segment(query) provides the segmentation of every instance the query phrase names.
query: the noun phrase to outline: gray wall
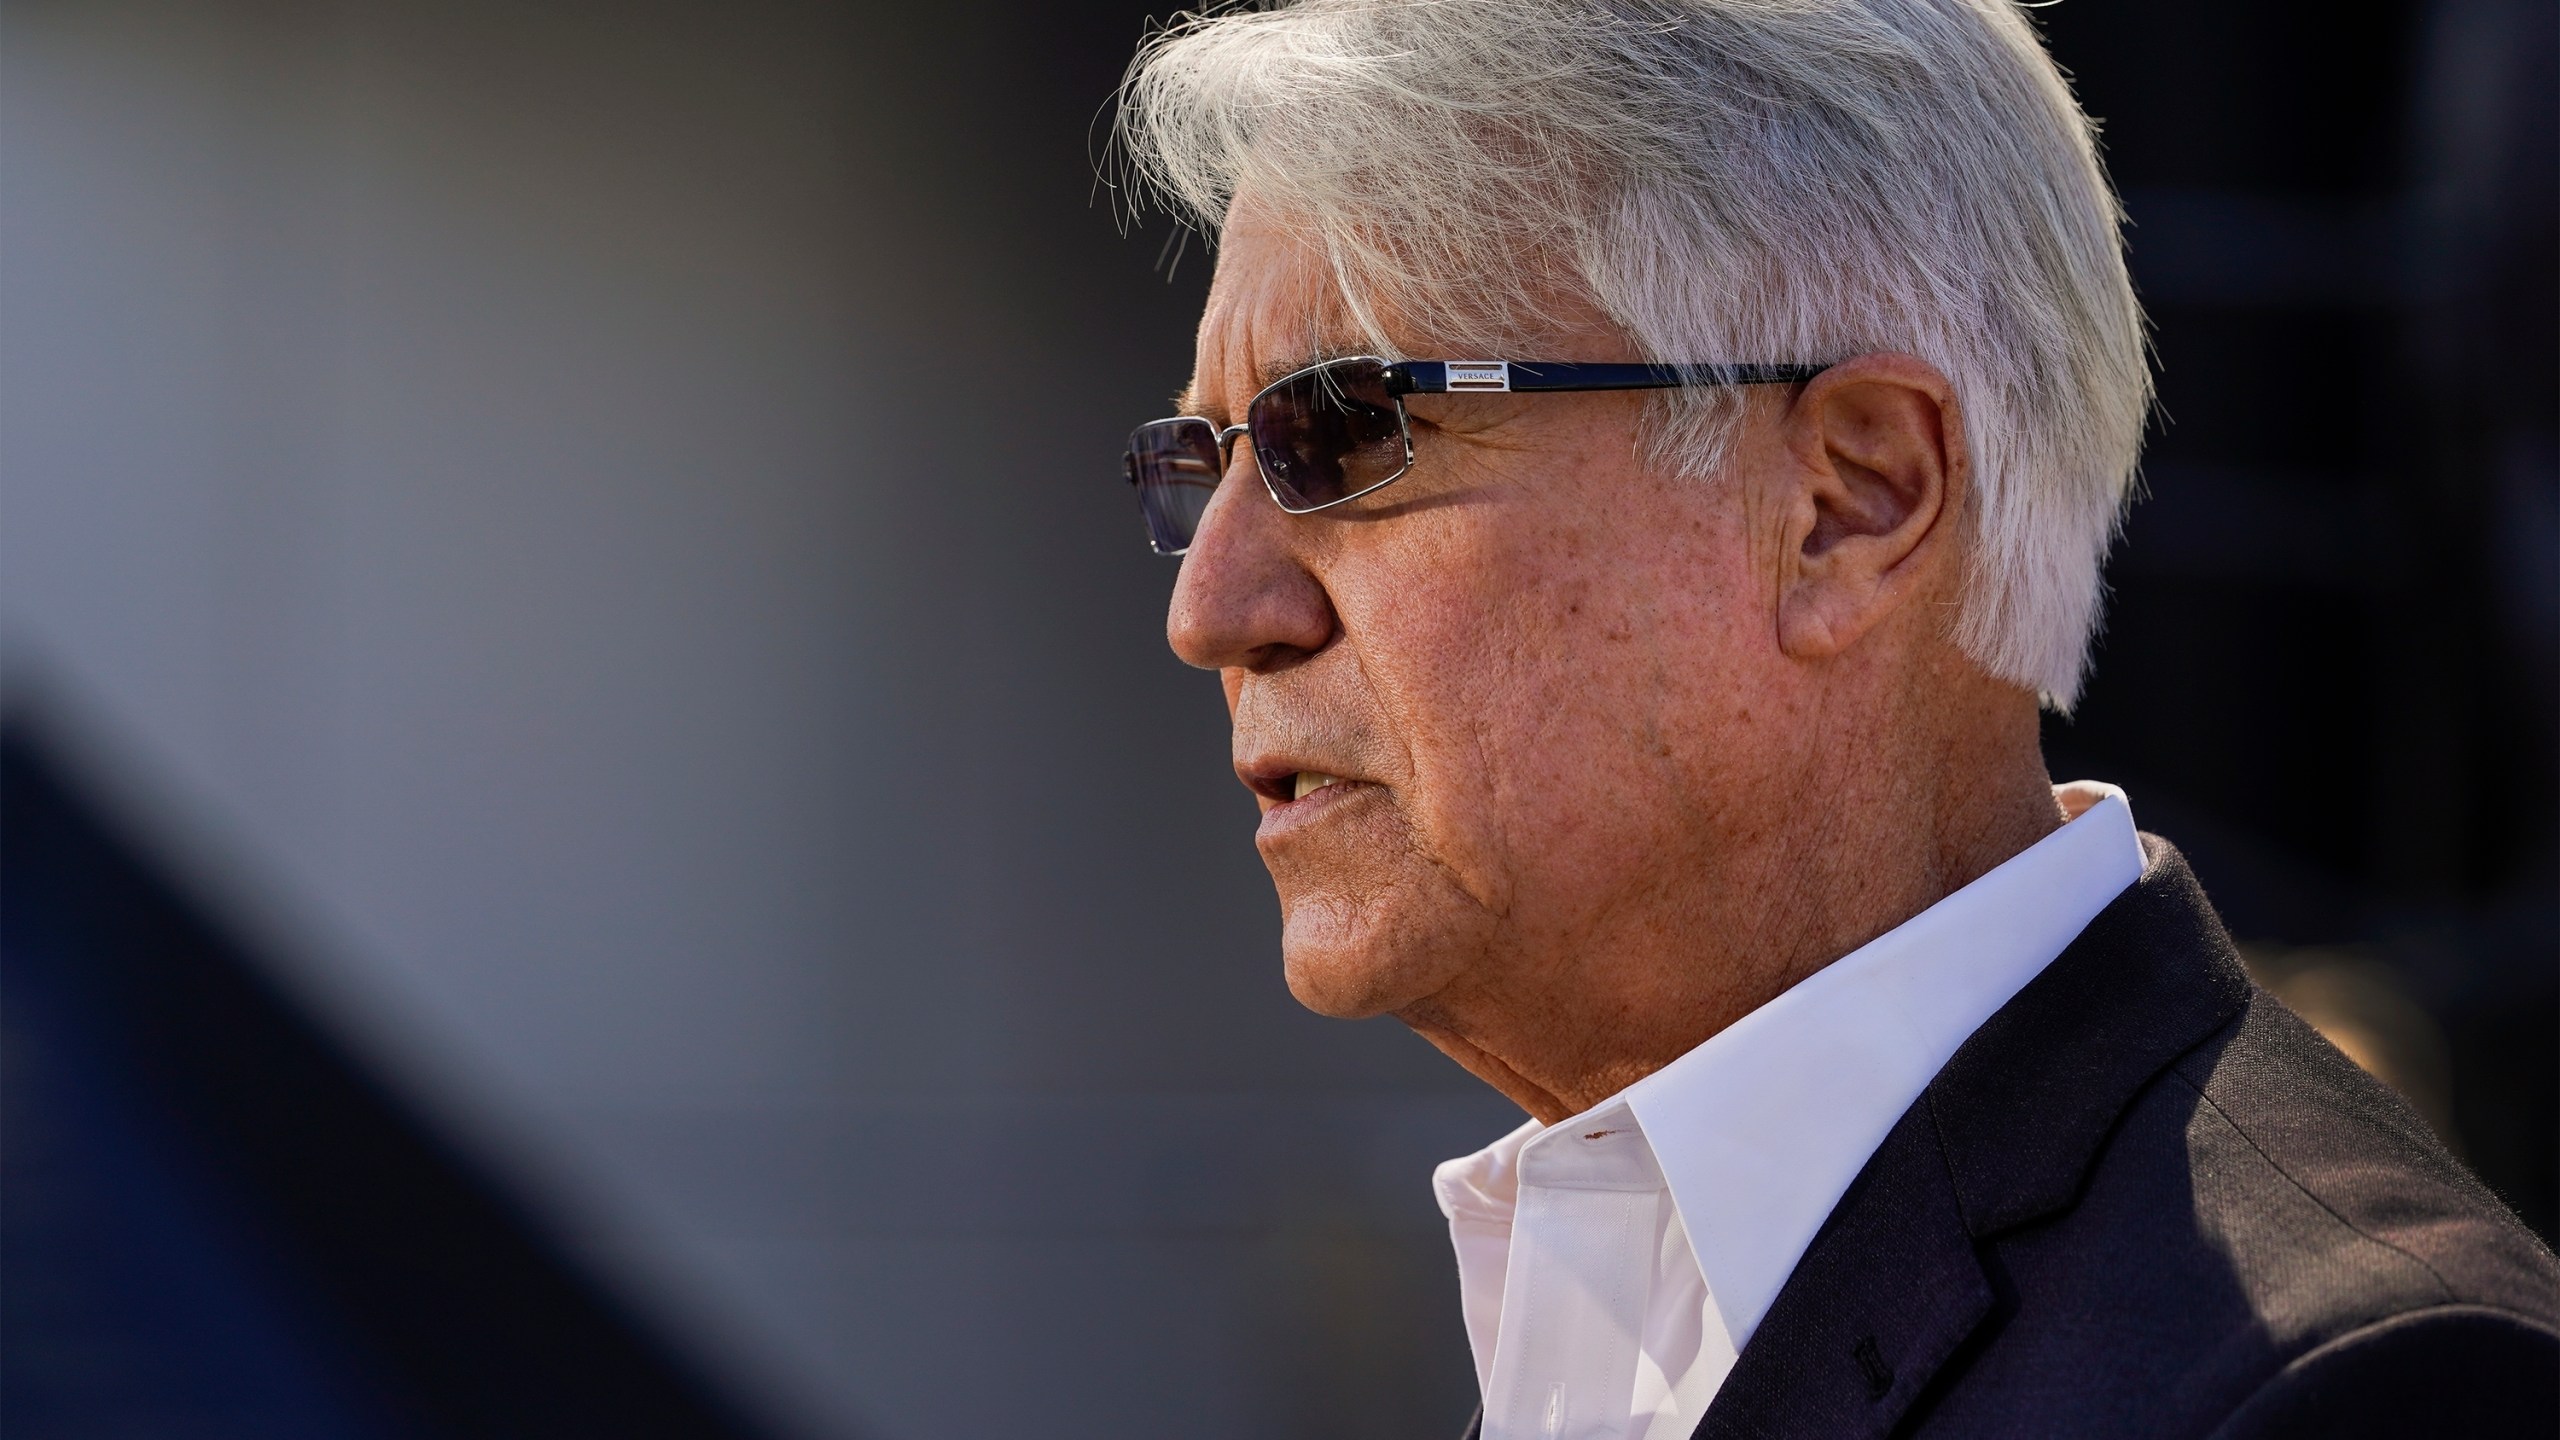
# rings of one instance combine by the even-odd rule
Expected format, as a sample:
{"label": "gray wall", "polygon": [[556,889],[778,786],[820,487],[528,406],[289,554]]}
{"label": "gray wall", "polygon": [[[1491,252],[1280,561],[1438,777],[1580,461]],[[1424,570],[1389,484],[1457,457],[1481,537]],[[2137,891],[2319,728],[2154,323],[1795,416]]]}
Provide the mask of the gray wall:
{"label": "gray wall", "polygon": [[1179,383],[1205,266],[1157,269],[1163,226],[1123,238],[1093,183],[1088,131],[1140,30],[1140,8],[1091,6],[10,2],[0,20],[0,612],[11,701],[75,740],[90,772],[266,937],[290,981],[525,1187],[622,1283],[790,1424],[816,1435],[1433,1434],[1463,1418],[1471,1386],[1427,1166],[1509,1126],[1511,1111],[1394,1025],[1317,1021],[1285,995],[1248,799],[1228,774],[1215,681],[1179,667],[1160,640],[1170,566],[1148,555],[1116,468],[1119,437]]}

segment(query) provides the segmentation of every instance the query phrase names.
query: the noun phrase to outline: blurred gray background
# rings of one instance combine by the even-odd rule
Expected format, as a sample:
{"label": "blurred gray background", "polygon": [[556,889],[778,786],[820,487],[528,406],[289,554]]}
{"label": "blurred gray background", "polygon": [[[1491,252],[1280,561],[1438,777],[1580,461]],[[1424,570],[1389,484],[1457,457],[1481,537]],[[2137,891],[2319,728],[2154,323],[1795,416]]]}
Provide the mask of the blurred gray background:
{"label": "blurred gray background", "polygon": [[[1393,1024],[1318,1021],[1289,1000],[1214,680],[1181,668],[1160,640],[1171,565],[1150,555],[1116,469],[1121,437],[1181,383],[1208,261],[1158,221],[1125,235],[1092,164],[1146,6],[8,0],[0,9],[0,657],[10,701],[253,935],[285,984],[534,1203],[600,1270],[782,1430],[813,1436],[1454,1434],[1473,1388],[1428,1167],[1514,1124],[1510,1108]],[[2048,21],[2117,145],[2177,416],[2123,568],[2112,645],[2081,721],[2056,733],[2071,768],[2123,780],[2267,954],[2349,954],[2436,1024],[2477,1160],[2548,1231],[2549,1085],[2553,464],[2548,435],[2547,60],[2514,61],[2548,26],[2534,5],[2071,2]],[[2397,449],[2357,437],[2372,396],[2462,395],[2469,366],[2521,368],[2525,413],[2448,483],[2405,457],[2471,422],[2411,404]],[[2187,647],[2257,604],[2313,628],[2274,646],[2342,691],[2259,703]],[[2473,507],[2412,577],[2369,562],[2409,474]],[[2436,597],[2482,655],[2445,678],[2441,630],[2393,631],[2395,585]],[[2522,268],[2522,295],[2426,275],[2463,254]],[[2344,390],[2267,387],[2288,356],[2347,376]],[[2307,816],[2270,799],[2271,771],[2323,776]],[[2444,601],[2425,564],[2487,579]]]}
{"label": "blurred gray background", "polygon": [[[428,1102],[551,1196],[577,1234],[799,1427],[816,1434],[1310,1434],[1438,1429],[1468,1406],[1427,1165],[1514,1124],[1505,1105],[1392,1024],[1327,1024],[1292,1004],[1214,680],[1183,669],[1160,639],[1170,565],[1149,554],[1117,469],[1120,439],[1181,383],[1205,262],[1155,269],[1165,227],[1125,240],[1095,182],[1086,133],[1141,31],[1137,6],[10,4],[0,42],[0,563],[12,679],[238,906],[254,906],[297,984],[382,1051]],[[1410,1402],[1354,1421],[1300,1379],[1322,1368],[1349,1394]]]}

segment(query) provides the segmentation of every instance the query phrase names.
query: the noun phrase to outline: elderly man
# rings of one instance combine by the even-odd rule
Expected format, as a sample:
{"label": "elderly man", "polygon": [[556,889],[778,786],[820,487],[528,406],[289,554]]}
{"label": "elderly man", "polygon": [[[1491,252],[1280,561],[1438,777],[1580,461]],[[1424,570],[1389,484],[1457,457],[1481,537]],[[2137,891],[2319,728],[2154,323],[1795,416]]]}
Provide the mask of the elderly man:
{"label": "elderly man", "polygon": [[2107,785],[2051,785],[2039,751],[2039,707],[2074,701],[2149,398],[2141,325],[2087,120],[2010,0],[1312,0],[1182,22],[1152,41],[1131,74],[1121,129],[1140,176],[1221,235],[1184,416],[1141,427],[1127,460],[1155,546],[1183,557],[1168,628],[1178,655],[1223,677],[1239,777],[1259,796],[1292,993],[1326,1015],[1393,1014],[1529,1112],[1529,1124],[1437,1172],[1482,1394],[1482,1436],[2544,1434],[2560,1387],[2560,1267],[2400,1104],[2247,980],[2195,877]]}

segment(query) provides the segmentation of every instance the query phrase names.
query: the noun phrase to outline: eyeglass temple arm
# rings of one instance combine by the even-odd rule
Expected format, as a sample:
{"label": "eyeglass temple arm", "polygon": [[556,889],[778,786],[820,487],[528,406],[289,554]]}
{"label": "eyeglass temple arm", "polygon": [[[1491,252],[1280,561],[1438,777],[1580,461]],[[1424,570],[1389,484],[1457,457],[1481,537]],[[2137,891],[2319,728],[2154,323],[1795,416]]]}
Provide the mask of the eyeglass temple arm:
{"label": "eyeglass temple arm", "polygon": [[1827,367],[1812,365],[1684,365],[1633,363],[1486,361],[1405,361],[1386,367],[1386,387],[1391,395],[1413,394],[1588,391],[1788,383],[1808,381]]}

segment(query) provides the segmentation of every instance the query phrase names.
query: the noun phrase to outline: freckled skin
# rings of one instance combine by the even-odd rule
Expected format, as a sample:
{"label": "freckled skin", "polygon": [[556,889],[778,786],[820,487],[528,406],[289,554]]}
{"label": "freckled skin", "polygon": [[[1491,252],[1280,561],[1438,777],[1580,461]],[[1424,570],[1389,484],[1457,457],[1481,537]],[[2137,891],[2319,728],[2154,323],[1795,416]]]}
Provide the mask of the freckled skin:
{"label": "freckled skin", "polygon": [[[1945,634],[1962,583],[1965,462],[1955,398],[1938,372],[1904,355],[1852,358],[1805,386],[1756,388],[1733,460],[1715,477],[1672,474],[1642,464],[1635,445],[1643,395],[1413,397],[1416,468],[1379,494],[1318,516],[1289,516],[1271,502],[1241,444],[1179,573],[1167,633],[1182,659],[1222,674],[1240,768],[1275,759],[1356,782],[1258,843],[1282,901],[1286,978],[1301,1002],[1331,1016],[1391,1013],[1550,1124],[1600,1101],[2039,838],[2059,822],[2038,750],[2035,697],[1980,672]],[[1190,412],[1231,422],[1273,367],[1353,344],[1321,260],[1246,202],[1230,217],[1199,341]],[[1558,297],[1556,332],[1533,358],[1624,359],[1633,352],[1588,306]],[[1389,321],[1407,354],[1464,358],[1421,322]]]}

